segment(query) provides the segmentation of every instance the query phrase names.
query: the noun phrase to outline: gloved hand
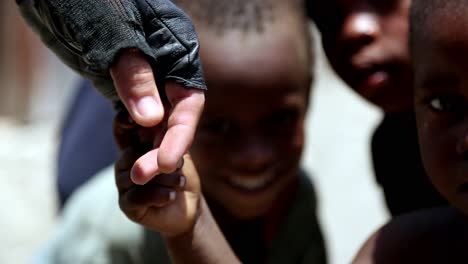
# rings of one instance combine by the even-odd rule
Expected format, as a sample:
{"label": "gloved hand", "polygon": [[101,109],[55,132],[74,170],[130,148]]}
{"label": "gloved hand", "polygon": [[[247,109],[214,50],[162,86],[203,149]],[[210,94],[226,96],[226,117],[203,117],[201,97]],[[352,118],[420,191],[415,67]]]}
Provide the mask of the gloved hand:
{"label": "gloved hand", "polygon": [[160,124],[164,126],[165,133],[162,140],[154,144],[155,149],[144,155],[149,158],[140,165],[144,168],[153,167],[156,159],[159,172],[170,173],[176,169],[178,163],[190,146],[203,108],[205,86],[198,51],[199,43],[189,17],[168,0],[16,0],[22,14],[31,27],[41,36],[43,42],[69,66],[86,78],[91,79],[100,92],[120,106],[125,105],[134,121],[143,126],[150,127]]}
{"label": "gloved hand", "polygon": [[22,14],[28,23],[41,37],[43,42],[69,66],[87,79],[91,79],[102,94],[114,101],[119,99],[109,72],[110,67],[115,61],[120,51],[130,48],[136,48],[145,54],[156,75],[156,82],[160,92],[164,91],[165,80],[174,80],[186,87],[205,89],[198,51],[199,46],[196,34],[189,17],[169,0],[17,0]]}

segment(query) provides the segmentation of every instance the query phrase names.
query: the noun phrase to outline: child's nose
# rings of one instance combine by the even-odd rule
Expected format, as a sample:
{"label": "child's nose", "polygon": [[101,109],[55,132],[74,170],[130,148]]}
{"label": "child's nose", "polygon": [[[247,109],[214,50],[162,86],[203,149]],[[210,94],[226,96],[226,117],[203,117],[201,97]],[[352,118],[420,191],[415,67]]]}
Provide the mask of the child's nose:
{"label": "child's nose", "polygon": [[255,139],[245,140],[244,143],[238,146],[237,151],[233,152],[231,157],[231,161],[234,166],[240,170],[246,170],[244,171],[255,173],[267,169],[268,166],[271,166],[271,163],[274,157],[274,149],[272,145],[268,143],[266,139],[259,139]]}
{"label": "child's nose", "polygon": [[380,33],[380,28],[378,20],[375,14],[369,12],[359,11],[350,14],[345,20],[343,27],[341,36],[343,45],[348,46],[345,48],[354,50],[359,49],[377,39]]}

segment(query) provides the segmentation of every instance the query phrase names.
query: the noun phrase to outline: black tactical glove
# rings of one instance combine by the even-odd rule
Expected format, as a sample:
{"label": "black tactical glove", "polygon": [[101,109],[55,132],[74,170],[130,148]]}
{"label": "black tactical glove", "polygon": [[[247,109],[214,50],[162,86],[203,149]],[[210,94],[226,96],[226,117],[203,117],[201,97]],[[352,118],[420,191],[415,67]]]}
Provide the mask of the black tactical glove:
{"label": "black tactical glove", "polygon": [[119,99],[109,72],[110,67],[120,50],[128,48],[136,48],[140,50],[147,56],[155,74],[159,92],[164,91],[164,82],[169,79],[175,80],[185,86],[200,89],[206,89],[204,82],[198,51],[199,46],[197,37],[191,22],[187,15],[168,0],[16,0],[22,14],[26,20],[41,37],[43,42],[69,66],[85,78],[91,79],[101,93],[113,101],[118,101]]}

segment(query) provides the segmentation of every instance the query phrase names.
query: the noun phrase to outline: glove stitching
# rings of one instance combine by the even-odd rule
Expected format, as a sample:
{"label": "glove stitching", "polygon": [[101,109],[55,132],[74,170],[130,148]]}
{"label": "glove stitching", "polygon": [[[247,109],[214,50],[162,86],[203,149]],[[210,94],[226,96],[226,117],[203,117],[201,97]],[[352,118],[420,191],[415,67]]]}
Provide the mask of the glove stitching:
{"label": "glove stitching", "polygon": [[[193,65],[194,59],[190,57],[190,52],[187,52],[190,48],[183,44],[183,43],[171,29],[161,18],[153,7],[149,2],[148,0],[144,0],[151,9],[153,13],[160,23],[164,25],[164,26],[178,42],[179,44],[185,48],[189,63],[191,65]],[[168,75],[170,74],[166,75],[166,79],[170,78],[182,83],[186,86],[190,86],[196,88],[205,90],[206,86],[202,83],[192,81],[186,78],[183,78],[178,76]]]}
{"label": "glove stitching", "polygon": [[[149,2],[150,1],[146,0],[145,1],[151,9],[153,12],[153,13],[160,23],[164,25],[165,27],[171,34],[179,43],[180,45],[184,47],[186,51],[191,49],[189,49],[187,46],[186,47],[183,43],[177,36],[170,28],[161,18],[153,7]],[[190,56],[187,55],[190,62],[193,61],[190,57]],[[187,54],[189,54],[188,52]]]}

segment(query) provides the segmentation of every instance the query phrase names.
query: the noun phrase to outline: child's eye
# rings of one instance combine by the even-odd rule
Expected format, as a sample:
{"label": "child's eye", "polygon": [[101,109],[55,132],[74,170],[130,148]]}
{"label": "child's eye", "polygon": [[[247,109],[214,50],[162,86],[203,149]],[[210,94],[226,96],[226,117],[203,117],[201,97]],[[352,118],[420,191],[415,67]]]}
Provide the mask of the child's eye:
{"label": "child's eye", "polygon": [[213,120],[202,124],[200,129],[207,132],[215,134],[225,134],[229,132],[233,127],[233,125],[230,121],[226,120],[218,119],[220,120]]}
{"label": "child's eye", "polygon": [[286,110],[280,111],[274,114],[269,118],[269,122],[274,125],[282,125],[280,126],[288,125],[296,121],[298,117],[298,112],[295,110],[290,109]]}
{"label": "child's eye", "polygon": [[460,96],[450,95],[445,95],[443,96],[438,96],[433,98],[429,100],[429,105],[432,110],[439,112],[455,112],[459,113],[463,111],[465,107],[465,103],[464,98]]}

